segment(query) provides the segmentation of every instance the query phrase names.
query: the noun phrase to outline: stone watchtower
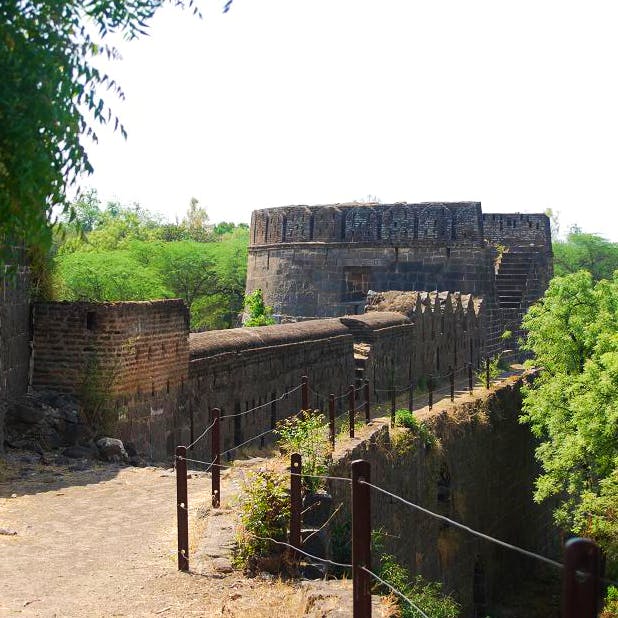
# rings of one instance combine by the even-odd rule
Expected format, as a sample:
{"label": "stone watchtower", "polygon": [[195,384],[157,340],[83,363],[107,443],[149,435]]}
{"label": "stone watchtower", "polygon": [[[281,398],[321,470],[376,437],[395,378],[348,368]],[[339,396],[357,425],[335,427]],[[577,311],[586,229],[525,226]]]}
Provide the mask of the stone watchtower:
{"label": "stone watchtower", "polygon": [[490,308],[493,331],[507,328],[543,293],[552,274],[550,224],[545,214],[483,214],[480,202],[436,203],[361,204],[352,203],[317,206],[291,206],[253,211],[251,222],[247,292],[261,287],[267,303],[273,306],[275,313],[298,318],[312,318],[362,313],[367,291],[408,290],[450,290],[483,297]]}

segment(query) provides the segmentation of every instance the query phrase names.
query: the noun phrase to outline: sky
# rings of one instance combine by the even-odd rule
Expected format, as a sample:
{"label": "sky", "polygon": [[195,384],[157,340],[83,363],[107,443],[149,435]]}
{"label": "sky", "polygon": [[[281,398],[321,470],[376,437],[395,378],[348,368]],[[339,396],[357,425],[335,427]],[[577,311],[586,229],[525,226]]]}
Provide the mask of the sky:
{"label": "sky", "polygon": [[107,100],[125,125],[129,139],[103,129],[98,143],[87,146],[96,173],[81,182],[97,189],[102,199],[138,203],[170,220],[183,217],[192,196],[198,199],[213,221],[249,222],[253,209],[294,204],[321,204],[378,198],[381,202],[481,201],[484,212],[558,212],[562,233],[574,224],[618,242],[618,90],[616,82],[618,2],[610,1],[532,0],[235,0],[225,15],[223,0],[196,0],[204,19],[168,6],[151,21],[150,35],[133,42],[116,41],[123,58],[103,67],[123,86],[126,101]]}

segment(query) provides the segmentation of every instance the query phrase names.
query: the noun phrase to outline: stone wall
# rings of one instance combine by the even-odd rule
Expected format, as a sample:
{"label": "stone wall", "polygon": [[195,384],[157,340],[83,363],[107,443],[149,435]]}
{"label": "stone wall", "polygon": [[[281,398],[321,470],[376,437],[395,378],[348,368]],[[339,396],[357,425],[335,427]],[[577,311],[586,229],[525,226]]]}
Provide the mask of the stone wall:
{"label": "stone wall", "polygon": [[175,429],[184,413],[184,395],[186,387],[189,357],[188,342],[188,311],[181,299],[147,302],[98,303],[76,302],[37,303],[34,308],[32,387],[36,390],[48,390],[75,395],[82,403],[85,415],[106,414],[119,422],[114,432],[124,439],[133,442],[141,453],[154,457],[160,457],[172,451],[176,442]]}
{"label": "stone wall", "polygon": [[[310,406],[324,409],[324,400],[316,394],[341,393],[354,379],[353,339],[348,329],[338,320],[330,319],[291,324],[250,328],[242,328],[191,334],[190,391],[190,421],[182,430],[183,440],[187,443],[210,423],[210,409],[219,407],[223,415],[238,414],[273,400],[300,384],[302,375],[310,376]],[[277,421],[296,413],[301,409],[301,394],[298,388],[294,393],[272,405],[263,406],[256,411],[222,420],[222,450],[228,449],[272,428]],[[203,441],[198,444],[195,452],[201,457],[210,455],[210,441]],[[266,441],[272,441],[272,434],[249,444],[258,447]]]}
{"label": "stone wall", "polygon": [[[425,419],[438,441],[436,445],[426,446],[417,439],[407,446],[385,425],[371,429],[356,443],[342,443],[335,453],[335,461],[329,473],[335,476],[350,476],[350,463],[357,458],[371,462],[371,482],[414,503],[497,538],[559,560],[558,538],[551,534],[551,509],[546,505],[536,505],[532,499],[534,480],[538,472],[534,457],[534,441],[528,428],[519,424],[517,419],[521,409],[520,378],[510,378],[487,397],[456,405],[449,412],[435,413]],[[526,578],[538,576],[541,570],[538,562],[467,533],[372,490],[372,528],[384,530],[385,552],[392,554],[413,573],[443,583],[445,592],[453,594],[464,606],[463,617],[503,615],[498,608],[510,593],[521,592]],[[348,484],[330,481],[328,486],[335,505],[344,504],[331,529],[346,531],[346,522],[350,521]],[[338,555],[334,559],[346,561],[349,557]],[[558,583],[559,575],[552,571],[553,580]],[[540,617],[554,614],[541,611]]]}
{"label": "stone wall", "polygon": [[20,248],[14,248],[8,262],[0,264],[0,284],[1,288],[0,307],[0,453],[4,450],[4,420],[7,406],[26,393],[28,380],[30,347],[29,342],[30,306],[29,301],[28,278],[25,255]]}

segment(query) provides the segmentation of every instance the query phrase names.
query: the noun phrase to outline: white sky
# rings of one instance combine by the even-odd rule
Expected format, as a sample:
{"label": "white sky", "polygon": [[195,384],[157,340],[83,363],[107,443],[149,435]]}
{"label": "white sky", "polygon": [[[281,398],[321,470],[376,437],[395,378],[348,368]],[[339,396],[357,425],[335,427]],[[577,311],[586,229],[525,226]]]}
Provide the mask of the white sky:
{"label": "white sky", "polygon": [[205,16],[201,22],[188,13],[166,8],[152,21],[151,36],[120,46],[123,58],[108,69],[125,89],[126,103],[111,102],[130,133],[126,142],[117,134],[101,135],[100,144],[88,148],[96,171],[84,184],[96,187],[104,200],[135,201],[172,219],[184,214],[192,195],[198,198],[213,220],[249,221],[252,209],[284,205],[332,203],[376,196],[384,202],[481,200],[484,212],[543,212],[547,207],[559,212],[563,231],[572,223],[618,241],[618,91],[616,84],[618,3],[613,0],[511,0],[235,0],[227,14],[222,14],[223,0],[197,0]]}

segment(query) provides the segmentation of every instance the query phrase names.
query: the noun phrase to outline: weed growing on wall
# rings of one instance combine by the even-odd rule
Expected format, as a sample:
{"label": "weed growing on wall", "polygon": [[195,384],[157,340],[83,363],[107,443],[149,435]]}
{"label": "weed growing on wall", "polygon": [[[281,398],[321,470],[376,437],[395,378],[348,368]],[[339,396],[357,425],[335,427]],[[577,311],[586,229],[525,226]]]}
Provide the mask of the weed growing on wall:
{"label": "weed growing on wall", "polygon": [[[302,469],[304,474],[322,476],[327,473],[331,450],[328,440],[328,427],[325,416],[317,411],[304,411],[296,417],[285,419],[279,422],[275,431],[278,437],[278,444],[281,450],[288,456],[294,453],[299,453],[302,457]],[[305,491],[309,493],[315,492],[323,486],[323,480],[304,476],[302,481]]]}
{"label": "weed growing on wall", "polygon": [[286,541],[290,512],[290,498],[285,477],[270,470],[262,470],[251,475],[244,486],[244,496],[240,505],[240,527],[236,536],[236,545],[234,549],[234,562],[236,566],[250,572],[265,570],[272,572],[280,572],[283,560],[283,547],[272,541]]}
{"label": "weed growing on wall", "polygon": [[409,450],[417,438],[426,448],[434,447],[437,443],[437,439],[425,422],[418,420],[410,410],[406,409],[400,409],[395,412],[395,427],[402,428],[408,431],[397,431],[391,432],[391,443],[396,453],[403,453]]}
{"label": "weed growing on wall", "polygon": [[[459,618],[461,607],[454,599],[442,592],[442,585],[437,582],[429,582],[419,575],[412,578],[409,571],[397,561],[395,557],[389,554],[383,553],[385,532],[381,528],[372,532],[373,555],[379,555],[379,562],[378,575],[387,582],[402,593],[431,618]],[[397,596],[396,601],[399,607],[401,618],[417,618],[419,614],[407,601]],[[388,588],[380,584],[376,584],[377,591],[384,594],[392,593]]]}

